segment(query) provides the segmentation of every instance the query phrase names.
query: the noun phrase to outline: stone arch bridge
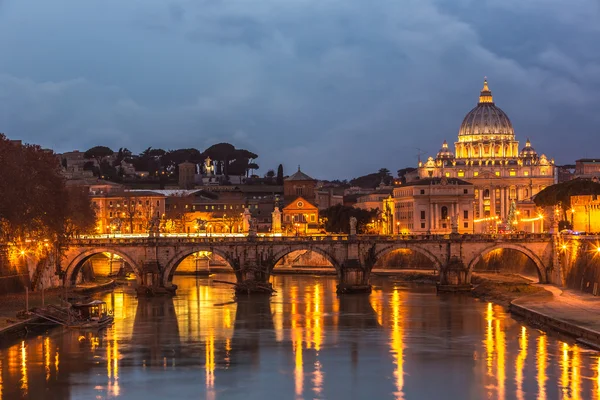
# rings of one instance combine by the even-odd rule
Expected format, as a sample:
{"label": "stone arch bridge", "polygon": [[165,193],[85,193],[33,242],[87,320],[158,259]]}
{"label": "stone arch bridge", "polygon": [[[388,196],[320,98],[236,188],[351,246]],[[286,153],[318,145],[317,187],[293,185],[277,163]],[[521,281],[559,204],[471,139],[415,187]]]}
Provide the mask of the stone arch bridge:
{"label": "stone arch bridge", "polygon": [[400,249],[407,249],[425,255],[439,271],[440,280],[438,288],[449,290],[458,290],[470,287],[472,271],[476,263],[486,254],[497,249],[511,249],[521,252],[531,259],[537,268],[540,282],[560,283],[560,273],[555,253],[555,237],[543,234],[501,236],[479,235],[379,236],[358,235],[354,236],[246,237],[202,237],[108,238],[76,239],[71,241],[60,262],[59,271],[65,286],[75,285],[77,274],[86,260],[96,254],[110,252],[123,258],[135,271],[141,293],[174,293],[176,288],[171,282],[173,274],[182,260],[198,251],[209,251],[222,257],[229,263],[239,282],[250,280],[267,282],[277,261],[289,253],[299,250],[310,250],[325,256],[336,269],[338,278],[338,292],[370,292],[369,276],[374,265],[385,254]]}

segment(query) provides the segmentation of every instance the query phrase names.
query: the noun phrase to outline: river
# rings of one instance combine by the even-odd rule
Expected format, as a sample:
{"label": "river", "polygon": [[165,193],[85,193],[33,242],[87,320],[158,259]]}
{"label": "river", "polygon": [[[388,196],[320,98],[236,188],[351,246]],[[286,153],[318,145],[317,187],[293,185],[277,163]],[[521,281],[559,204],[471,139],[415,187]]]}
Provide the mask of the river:
{"label": "river", "polygon": [[[501,307],[459,295],[436,295],[435,289],[427,286],[412,286],[389,279],[374,280],[374,290],[370,296],[336,296],[334,277],[276,276],[273,283],[278,292],[275,297],[233,300],[231,287],[212,283],[210,278],[174,277],[179,289],[175,298],[136,299],[134,291],[126,286],[101,296],[114,311],[115,324],[100,334],[82,333],[59,328],[0,350],[0,399],[222,399],[516,399],[600,399],[599,353],[525,326],[505,313]],[[232,280],[232,276],[220,275],[212,278]]]}

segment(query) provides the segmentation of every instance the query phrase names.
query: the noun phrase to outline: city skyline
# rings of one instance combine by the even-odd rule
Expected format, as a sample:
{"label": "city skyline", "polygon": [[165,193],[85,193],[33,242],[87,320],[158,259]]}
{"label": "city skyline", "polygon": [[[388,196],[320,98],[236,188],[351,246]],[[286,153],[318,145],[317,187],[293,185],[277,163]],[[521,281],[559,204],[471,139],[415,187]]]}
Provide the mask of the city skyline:
{"label": "city skyline", "polygon": [[538,151],[564,165],[579,158],[596,156],[587,150],[600,119],[594,112],[600,104],[598,73],[600,65],[598,56],[588,52],[600,35],[591,23],[599,14],[592,2],[581,1],[576,8],[555,1],[541,9],[531,2],[417,2],[399,5],[388,1],[371,7],[357,1],[338,3],[293,2],[281,4],[265,0],[251,7],[240,4],[191,4],[186,2],[130,4],[104,3],[100,9],[93,4],[39,4],[33,14],[29,5],[6,0],[0,4],[0,51],[11,56],[0,59],[0,130],[13,139],[19,139],[63,152],[100,145],[127,147],[136,153],[149,146],[163,148],[203,147],[226,141],[259,153],[260,175],[285,160],[289,172],[298,164],[310,175],[325,179],[360,176],[384,167],[392,171],[417,164],[418,147],[434,157],[443,139],[454,140],[464,116],[476,104],[483,77],[487,76],[497,104],[511,117],[521,147],[529,136]]}

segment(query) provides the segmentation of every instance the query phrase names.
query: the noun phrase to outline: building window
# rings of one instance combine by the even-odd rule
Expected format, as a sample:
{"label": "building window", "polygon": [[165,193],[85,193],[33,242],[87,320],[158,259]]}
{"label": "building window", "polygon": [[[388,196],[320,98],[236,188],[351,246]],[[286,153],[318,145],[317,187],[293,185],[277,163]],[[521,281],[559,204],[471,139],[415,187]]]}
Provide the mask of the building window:
{"label": "building window", "polygon": [[483,194],[483,198],[486,199],[490,198],[490,191],[489,189],[485,189]]}
{"label": "building window", "polygon": [[467,215],[469,214],[468,210],[464,210],[463,217],[466,220],[468,220],[469,216]]}
{"label": "building window", "polygon": [[310,216],[310,222],[315,222],[315,216],[316,215],[312,214]]}
{"label": "building window", "polygon": [[460,170],[459,170],[457,175],[459,176],[457,177],[464,177],[465,175],[464,171]]}
{"label": "building window", "polygon": [[514,188],[510,188],[510,199],[515,199],[516,197],[516,189]]}
{"label": "building window", "polygon": [[524,176],[529,176],[529,171],[525,171],[523,172]]}
{"label": "building window", "polygon": [[425,211],[420,211],[420,219],[425,219]]}
{"label": "building window", "polygon": [[468,228],[468,222],[464,222],[463,226],[465,227],[463,228]]}
{"label": "building window", "polygon": [[425,223],[421,223],[421,228],[424,229],[425,227]]}
{"label": "building window", "polygon": [[444,220],[448,219],[448,208],[445,206],[444,205],[441,209],[441,219]]}
{"label": "building window", "polygon": [[109,201],[109,207],[112,207],[113,205],[112,201]]}
{"label": "building window", "polygon": [[546,175],[546,171],[544,170],[542,170],[541,173],[541,175]]}
{"label": "building window", "polygon": [[509,172],[509,176],[516,176],[516,171],[514,170],[510,170]]}
{"label": "building window", "polygon": [[494,175],[499,177],[500,175],[500,171],[496,171],[495,173],[496,174]]}
{"label": "building window", "polygon": [[113,212],[110,212],[109,214],[109,218],[110,216],[112,219],[113,215]]}
{"label": "building window", "polygon": [[446,172],[445,175],[445,177],[450,177],[450,173],[448,172]]}
{"label": "building window", "polygon": [[473,176],[476,177],[480,174],[479,173],[478,171],[474,171]]}
{"label": "building window", "polygon": [[303,194],[303,187],[297,187],[295,188],[296,190],[296,195],[298,196],[302,196]]}
{"label": "building window", "polygon": [[463,192],[464,194],[468,194],[468,189],[464,189]]}
{"label": "building window", "polygon": [[421,189],[420,192],[421,195],[425,194],[425,190],[423,189]]}

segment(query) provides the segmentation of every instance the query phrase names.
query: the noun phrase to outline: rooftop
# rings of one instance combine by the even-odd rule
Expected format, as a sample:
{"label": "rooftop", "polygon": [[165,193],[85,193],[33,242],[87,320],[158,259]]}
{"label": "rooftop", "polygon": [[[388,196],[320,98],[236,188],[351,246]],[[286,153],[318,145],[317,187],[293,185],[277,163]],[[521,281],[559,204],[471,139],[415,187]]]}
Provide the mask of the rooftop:
{"label": "rooftop", "polygon": [[289,181],[313,181],[316,180],[301,171],[299,165],[298,167],[298,171],[287,178],[284,180]]}

